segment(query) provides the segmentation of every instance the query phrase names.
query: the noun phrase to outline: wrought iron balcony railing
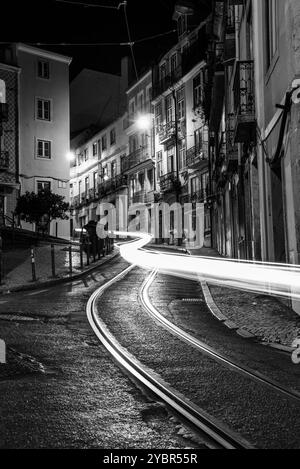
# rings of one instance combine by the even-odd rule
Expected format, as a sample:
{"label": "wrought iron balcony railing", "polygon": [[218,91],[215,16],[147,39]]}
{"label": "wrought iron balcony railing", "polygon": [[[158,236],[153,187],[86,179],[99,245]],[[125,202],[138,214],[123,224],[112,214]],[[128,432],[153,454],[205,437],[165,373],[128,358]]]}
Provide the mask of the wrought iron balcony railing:
{"label": "wrought iron balcony railing", "polygon": [[187,150],[186,155],[186,165],[187,167],[191,167],[199,165],[202,161],[208,160],[208,144],[209,143],[205,142],[200,145],[196,146],[195,146]]}
{"label": "wrought iron balcony railing", "polygon": [[108,194],[118,190],[127,185],[128,180],[126,175],[118,175],[98,185],[98,193],[100,197],[103,197]]}
{"label": "wrought iron balcony railing", "polygon": [[255,136],[256,121],[255,120],[255,94],[254,71],[254,61],[241,61],[236,63],[236,72],[234,82],[234,107],[236,120],[235,127],[235,142],[242,143],[249,141],[252,141]]}
{"label": "wrought iron balcony railing", "polygon": [[145,161],[150,158],[151,158],[149,145],[138,149],[133,152],[132,152],[121,160],[121,172],[126,171],[130,169],[144,161]]}
{"label": "wrought iron balcony railing", "polygon": [[178,192],[180,188],[180,181],[177,179],[175,170],[173,171],[161,176],[160,179],[160,190],[163,192],[170,192],[175,191],[173,192]]}
{"label": "wrought iron balcony railing", "polygon": [[70,203],[71,209],[75,209],[75,208],[79,207],[80,203],[80,195],[75,195],[77,196],[72,197]]}
{"label": "wrought iron balcony railing", "polygon": [[0,156],[0,170],[5,170],[9,168],[9,152],[7,151],[1,151]]}
{"label": "wrought iron balcony railing", "polygon": [[182,69],[181,65],[177,66],[177,67],[164,77],[160,79],[153,82],[153,86],[152,95],[153,99],[162,94],[171,86],[177,82],[182,78]]}

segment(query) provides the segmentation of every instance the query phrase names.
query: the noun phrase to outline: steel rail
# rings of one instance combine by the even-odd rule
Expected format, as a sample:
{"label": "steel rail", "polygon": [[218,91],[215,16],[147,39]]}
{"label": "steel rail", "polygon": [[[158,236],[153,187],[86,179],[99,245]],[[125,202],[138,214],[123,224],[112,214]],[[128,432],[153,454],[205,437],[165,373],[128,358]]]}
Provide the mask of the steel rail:
{"label": "steel rail", "polygon": [[140,300],[145,310],[162,326],[189,344],[200,350],[202,352],[216,360],[227,367],[229,367],[236,371],[277,391],[291,398],[300,400],[300,393],[292,390],[269,378],[264,375],[249,368],[250,367],[243,366],[223,355],[214,349],[177,326],[162,315],[152,304],[149,297],[149,289],[157,273],[157,270],[153,270],[145,280],[140,290]]}
{"label": "steel rail", "polygon": [[123,348],[119,344],[109,331],[97,313],[96,301],[108,288],[126,276],[132,270],[137,266],[131,265],[99,288],[92,294],[87,303],[86,312],[88,320],[94,332],[105,347],[114,358],[134,379],[138,381],[155,394],[165,403],[194,427],[212,440],[217,448],[232,449],[253,449],[254,447],[240,436],[225,427],[197,406],[188,400],[183,398],[178,392],[157,378]]}

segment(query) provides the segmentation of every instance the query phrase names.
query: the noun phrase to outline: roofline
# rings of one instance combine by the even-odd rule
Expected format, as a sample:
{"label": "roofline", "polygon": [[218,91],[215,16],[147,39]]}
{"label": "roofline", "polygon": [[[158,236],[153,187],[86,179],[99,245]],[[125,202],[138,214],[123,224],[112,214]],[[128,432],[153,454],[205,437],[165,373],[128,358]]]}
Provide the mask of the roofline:
{"label": "roofline", "polygon": [[152,75],[152,69],[149,69],[148,71],[143,74],[145,75],[142,75],[142,77],[138,79],[139,80],[135,82],[131,87],[126,90],[127,95],[130,92],[136,87],[140,84],[140,82],[144,80],[148,75]]}
{"label": "roofline", "polygon": [[16,49],[19,51],[25,52],[42,57],[48,58],[54,60],[65,63],[67,63],[69,66],[73,58],[42,49],[35,47],[22,43],[16,43]]}

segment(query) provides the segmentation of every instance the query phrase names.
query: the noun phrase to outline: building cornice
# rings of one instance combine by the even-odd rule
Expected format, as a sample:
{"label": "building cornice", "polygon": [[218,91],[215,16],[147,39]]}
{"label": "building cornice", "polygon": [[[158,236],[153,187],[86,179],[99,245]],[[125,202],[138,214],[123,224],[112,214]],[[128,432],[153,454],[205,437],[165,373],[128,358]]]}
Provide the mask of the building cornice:
{"label": "building cornice", "polygon": [[13,71],[19,73],[21,72],[21,68],[16,66],[10,65],[4,63],[0,63],[0,69],[3,69],[9,71]]}
{"label": "building cornice", "polygon": [[[134,90],[137,87],[144,81],[148,78],[148,76],[152,77],[152,71],[151,69],[147,72],[136,82],[131,87],[127,89],[126,94],[128,94]],[[151,84],[150,82],[149,84]]]}
{"label": "building cornice", "polygon": [[65,63],[69,65],[72,61],[72,58],[70,57],[59,54],[49,51],[45,50],[22,43],[17,43],[15,48],[19,51],[29,53],[29,54],[38,56]]}

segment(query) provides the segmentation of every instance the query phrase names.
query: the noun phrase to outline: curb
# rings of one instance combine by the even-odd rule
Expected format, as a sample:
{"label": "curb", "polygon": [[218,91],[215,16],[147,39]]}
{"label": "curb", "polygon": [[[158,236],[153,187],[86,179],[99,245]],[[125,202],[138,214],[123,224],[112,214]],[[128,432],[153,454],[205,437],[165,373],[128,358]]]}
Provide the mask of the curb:
{"label": "curb", "polygon": [[237,334],[246,339],[250,339],[255,340],[260,344],[289,354],[293,352],[295,348],[283,345],[276,343],[268,342],[264,342],[257,336],[242,327],[239,326],[235,323],[227,318],[221,311],[216,304],[212,296],[206,281],[200,280],[200,283],[206,303],[208,308],[212,314],[217,320],[221,322],[228,328],[235,331]]}
{"label": "curb", "polygon": [[119,252],[115,252],[114,255],[109,258],[107,258],[102,262],[98,261],[97,265],[93,265],[93,266],[83,271],[78,273],[71,276],[59,278],[51,280],[40,282],[35,283],[31,285],[22,285],[10,288],[10,289],[0,291],[0,296],[4,295],[8,295],[12,293],[17,292],[36,290],[45,287],[49,287],[54,286],[60,284],[67,283],[81,278],[97,269],[99,267],[105,264],[119,255]]}

